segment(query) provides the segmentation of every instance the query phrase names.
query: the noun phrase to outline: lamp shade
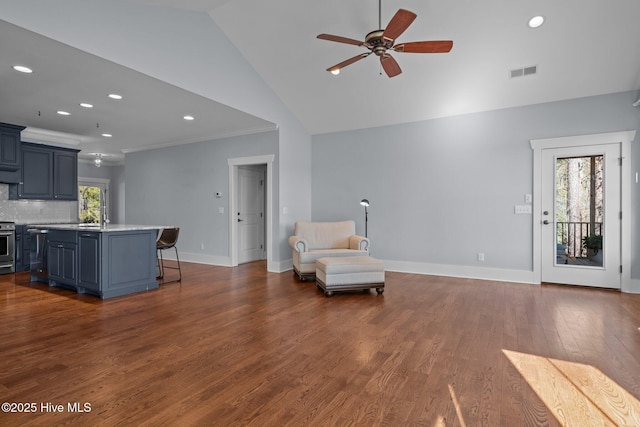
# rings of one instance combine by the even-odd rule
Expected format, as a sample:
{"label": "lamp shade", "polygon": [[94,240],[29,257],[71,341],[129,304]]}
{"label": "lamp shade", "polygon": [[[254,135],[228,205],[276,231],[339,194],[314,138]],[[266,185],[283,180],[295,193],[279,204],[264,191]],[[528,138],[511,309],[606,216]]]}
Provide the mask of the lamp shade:
{"label": "lamp shade", "polygon": [[370,205],[369,201],[367,200],[369,199],[362,199],[360,203],[361,205],[366,207]]}

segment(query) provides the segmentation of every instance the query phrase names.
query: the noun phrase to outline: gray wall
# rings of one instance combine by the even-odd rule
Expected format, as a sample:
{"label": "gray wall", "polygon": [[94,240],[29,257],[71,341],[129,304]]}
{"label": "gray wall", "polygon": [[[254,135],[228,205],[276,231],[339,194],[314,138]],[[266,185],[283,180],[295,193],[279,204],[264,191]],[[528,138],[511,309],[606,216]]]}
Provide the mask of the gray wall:
{"label": "gray wall", "polygon": [[[318,221],[348,218],[356,220],[359,233],[364,233],[364,212],[359,200],[369,198],[369,231],[373,254],[381,259],[430,264],[441,264],[532,271],[532,215],[514,215],[514,206],[524,204],[524,195],[532,193],[533,181],[531,139],[640,129],[640,110],[631,106],[638,94],[628,92],[426,121],[409,124],[314,136],[312,140],[312,219]],[[637,237],[638,195],[640,186],[633,181],[633,234]],[[634,238],[634,277],[640,277],[637,238]],[[633,171],[640,170],[637,143],[633,143],[633,163]],[[485,263],[477,262],[477,252],[485,252]]]}
{"label": "gray wall", "polygon": [[[229,257],[229,198],[228,159],[274,154],[274,210],[278,205],[278,132],[274,131],[147,151],[128,153],[125,158],[126,192],[126,221],[131,224],[170,225],[180,226],[179,246],[181,259],[226,264]],[[216,192],[222,192],[222,198],[215,198]],[[277,217],[272,213],[271,217],[277,224]],[[225,213],[219,214],[219,208],[223,208]],[[279,254],[272,254],[277,261]]]}

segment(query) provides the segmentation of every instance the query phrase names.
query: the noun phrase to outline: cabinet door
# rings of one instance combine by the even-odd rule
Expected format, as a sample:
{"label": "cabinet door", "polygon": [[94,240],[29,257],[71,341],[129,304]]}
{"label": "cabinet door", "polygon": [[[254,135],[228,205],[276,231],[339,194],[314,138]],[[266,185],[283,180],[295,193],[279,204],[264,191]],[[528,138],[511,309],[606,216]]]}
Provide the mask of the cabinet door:
{"label": "cabinet door", "polygon": [[16,170],[20,168],[21,161],[19,147],[20,149],[20,131],[2,127],[0,127],[0,168],[7,169]]}
{"label": "cabinet door", "polygon": [[54,198],[61,200],[78,200],[77,171],[77,153],[71,152],[56,151],[54,154],[54,166],[53,170],[54,190]]}
{"label": "cabinet door", "polygon": [[57,280],[62,278],[62,245],[58,246],[57,242],[49,242],[47,246],[47,264],[48,276],[50,279]]}
{"label": "cabinet door", "polygon": [[68,282],[66,283],[74,284],[76,283],[77,273],[76,262],[77,258],[76,249],[76,245],[66,245],[63,249],[63,278]]}
{"label": "cabinet door", "polygon": [[79,270],[79,286],[99,290],[100,278],[100,237],[99,233],[80,233],[79,240],[79,260],[78,264]]}
{"label": "cabinet door", "polygon": [[53,183],[50,178],[53,170],[53,152],[50,150],[42,149],[35,147],[23,147],[22,152],[23,165],[22,182],[20,185],[18,197],[22,198],[37,199],[53,199]]}
{"label": "cabinet door", "polygon": [[50,279],[63,283],[75,286],[76,284],[77,271],[76,264],[76,244],[53,242],[49,242],[48,249],[48,275]]}

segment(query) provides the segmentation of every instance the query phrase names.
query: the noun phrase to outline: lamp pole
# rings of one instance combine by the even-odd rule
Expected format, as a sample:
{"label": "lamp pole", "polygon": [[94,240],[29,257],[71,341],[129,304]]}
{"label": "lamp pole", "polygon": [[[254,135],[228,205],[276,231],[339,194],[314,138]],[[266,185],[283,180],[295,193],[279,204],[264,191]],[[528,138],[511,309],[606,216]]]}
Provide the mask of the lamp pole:
{"label": "lamp pole", "polygon": [[365,210],[365,237],[368,237],[368,211],[367,207],[370,205],[369,201],[366,199],[362,199],[360,203],[364,208]]}

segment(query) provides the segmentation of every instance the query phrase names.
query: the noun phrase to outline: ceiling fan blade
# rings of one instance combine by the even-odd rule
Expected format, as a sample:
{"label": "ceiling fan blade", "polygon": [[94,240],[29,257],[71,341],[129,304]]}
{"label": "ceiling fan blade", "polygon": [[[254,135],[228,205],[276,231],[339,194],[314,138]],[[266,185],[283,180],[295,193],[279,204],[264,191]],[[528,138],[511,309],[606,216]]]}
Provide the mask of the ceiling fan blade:
{"label": "ceiling fan blade", "polygon": [[415,19],[417,16],[416,14],[410,11],[403,9],[399,9],[393,17],[387,26],[383,33],[382,39],[386,40],[393,41],[403,33]]}
{"label": "ceiling fan blade", "polygon": [[330,72],[341,69],[353,63],[365,58],[371,54],[371,52],[366,52],[368,53],[363,53],[351,58],[346,60],[327,69]]}
{"label": "ceiling fan blade", "polygon": [[363,46],[364,42],[344,37],[327,34],[319,34],[316,38],[335,42],[350,44],[358,46]]}
{"label": "ceiling fan blade", "polygon": [[449,40],[443,40],[441,41],[425,41],[411,42],[399,44],[393,47],[393,50],[398,52],[415,53],[446,53],[451,50],[453,45],[453,41]]}
{"label": "ceiling fan blade", "polygon": [[390,55],[385,53],[384,55],[380,56],[381,65],[385,72],[390,78],[399,75],[402,71],[399,66],[395,59]]}

